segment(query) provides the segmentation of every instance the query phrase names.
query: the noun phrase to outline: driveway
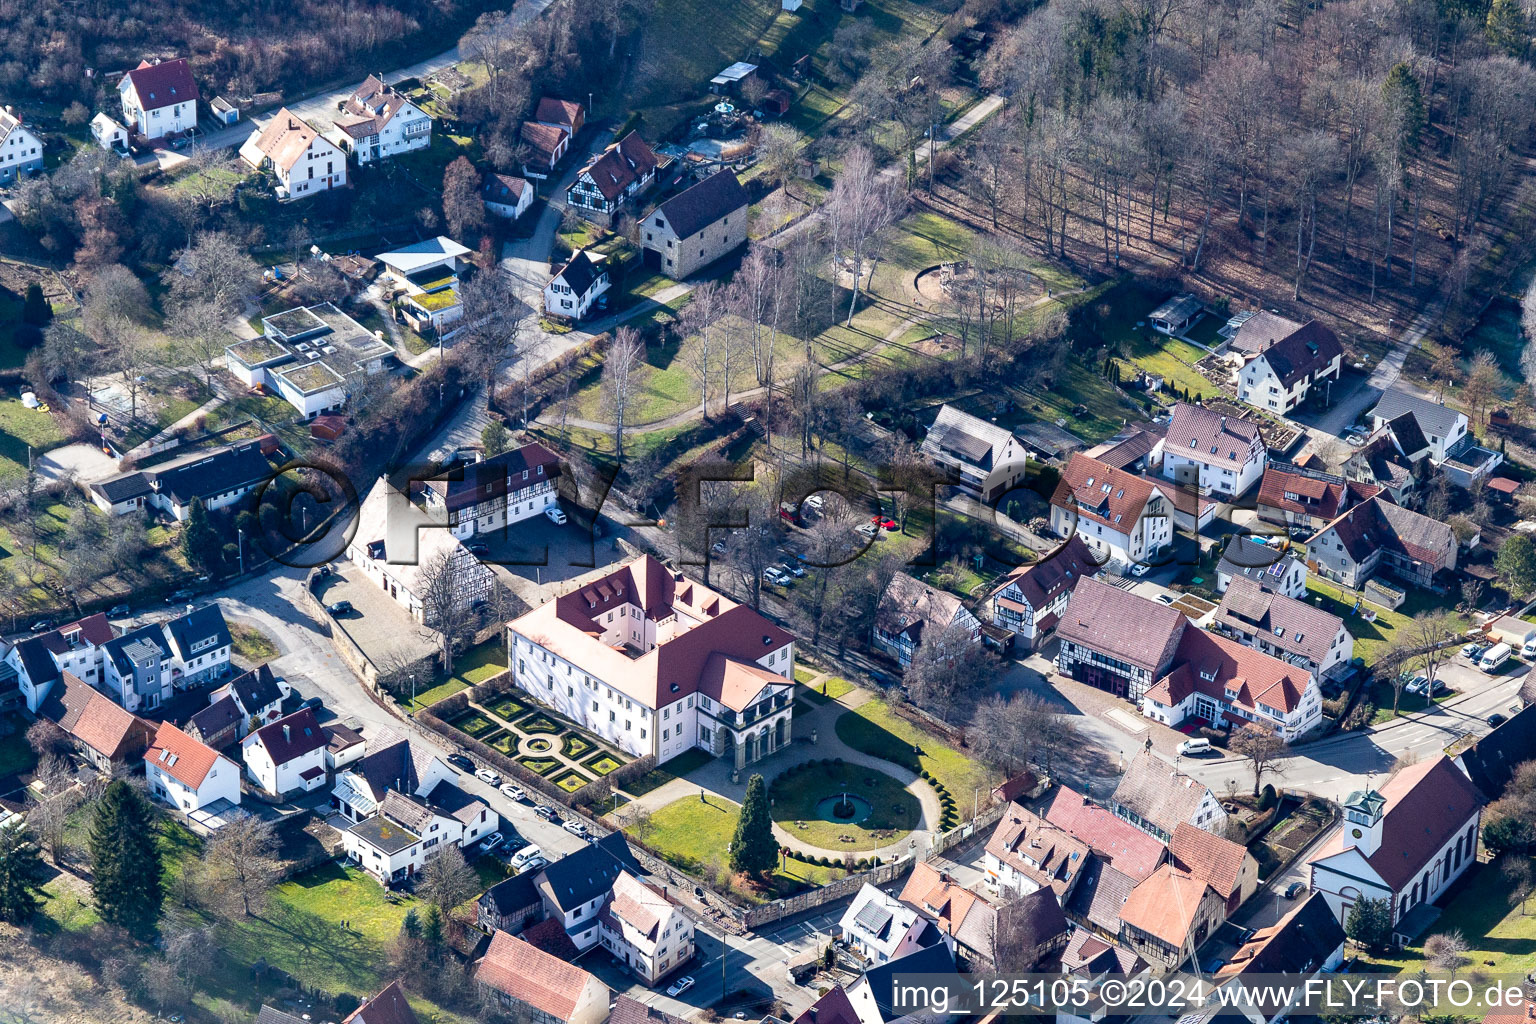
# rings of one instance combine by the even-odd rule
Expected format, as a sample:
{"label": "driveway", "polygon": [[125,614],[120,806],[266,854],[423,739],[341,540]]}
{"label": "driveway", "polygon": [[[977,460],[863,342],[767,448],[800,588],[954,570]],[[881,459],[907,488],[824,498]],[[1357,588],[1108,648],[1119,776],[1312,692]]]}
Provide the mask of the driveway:
{"label": "driveway", "polygon": [[74,480],[83,485],[101,481],[115,475],[120,471],[117,461],[93,444],[77,443],[53,450],[37,458],[34,464],[38,476],[45,481]]}

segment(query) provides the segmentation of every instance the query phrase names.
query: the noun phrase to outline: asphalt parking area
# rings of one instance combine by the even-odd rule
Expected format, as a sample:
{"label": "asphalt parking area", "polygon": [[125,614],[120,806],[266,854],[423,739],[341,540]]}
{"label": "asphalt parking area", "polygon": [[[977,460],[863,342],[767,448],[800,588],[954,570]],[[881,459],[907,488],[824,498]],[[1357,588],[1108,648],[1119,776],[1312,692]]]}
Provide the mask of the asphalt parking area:
{"label": "asphalt parking area", "polygon": [[477,535],[465,542],[486,544],[488,551],[478,557],[505,576],[538,584],[568,580],[584,574],[601,564],[608,564],[620,556],[615,541],[616,528],[610,522],[600,519],[605,536],[597,539],[593,530],[568,512],[566,525],[556,525],[542,514],[513,524],[502,529]]}
{"label": "asphalt parking area", "polygon": [[327,606],[343,600],[350,602],[354,610],[338,618],[331,616],[338,627],[381,668],[396,655],[412,662],[433,655],[437,648],[435,634],[414,620],[402,606],[365,578],[357,567],[345,562],[333,563],[333,572],[321,582],[316,596]]}

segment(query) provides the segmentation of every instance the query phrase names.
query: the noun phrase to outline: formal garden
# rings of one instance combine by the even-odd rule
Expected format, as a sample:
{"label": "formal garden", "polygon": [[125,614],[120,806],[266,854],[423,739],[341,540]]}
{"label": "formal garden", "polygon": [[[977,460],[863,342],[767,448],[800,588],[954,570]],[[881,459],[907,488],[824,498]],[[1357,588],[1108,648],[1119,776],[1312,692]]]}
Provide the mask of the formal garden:
{"label": "formal garden", "polygon": [[895,843],[921,824],[921,802],[897,780],[873,768],[831,760],[805,761],[776,776],[771,786],[773,817],[776,824],[797,841],[831,852],[873,850]]}
{"label": "formal garden", "polygon": [[448,724],[499,752],[568,793],[573,793],[600,777],[607,776],[631,760],[625,754],[606,745],[565,718],[550,710],[537,706],[523,694],[500,694],[482,708],[471,704],[447,720]]}

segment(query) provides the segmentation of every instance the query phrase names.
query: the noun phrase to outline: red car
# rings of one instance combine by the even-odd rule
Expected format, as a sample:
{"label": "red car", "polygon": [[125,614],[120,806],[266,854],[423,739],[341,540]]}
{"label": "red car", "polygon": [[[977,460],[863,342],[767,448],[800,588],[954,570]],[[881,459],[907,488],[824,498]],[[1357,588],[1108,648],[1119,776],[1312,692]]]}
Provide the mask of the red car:
{"label": "red car", "polygon": [[898,529],[898,525],[895,521],[878,514],[871,517],[871,522],[888,531],[893,532]]}

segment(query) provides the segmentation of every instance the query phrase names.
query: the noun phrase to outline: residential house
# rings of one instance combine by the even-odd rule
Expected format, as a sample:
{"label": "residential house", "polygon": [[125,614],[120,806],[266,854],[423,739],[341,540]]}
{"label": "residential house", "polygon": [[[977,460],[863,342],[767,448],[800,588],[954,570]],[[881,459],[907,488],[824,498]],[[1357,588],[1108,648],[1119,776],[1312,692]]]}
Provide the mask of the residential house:
{"label": "residential house", "polygon": [[[823,992],[815,1002],[795,1019],[791,1024],[862,1024],[861,1019],[849,999],[846,990],[840,985],[835,985]],[[800,0],[784,0],[785,4],[794,3],[798,6]]]}
{"label": "residential house", "polygon": [[482,801],[446,779],[417,795],[393,789],[386,790],[375,813],[339,829],[347,858],[387,886],[417,875],[427,861],[441,853],[450,843],[467,849],[500,827],[500,817]]}
{"label": "residential house", "polygon": [[[371,581],[411,614],[416,621],[431,627],[439,618],[438,603],[446,599],[455,608],[471,607],[489,596],[493,572],[470,552],[430,507],[423,513],[382,475],[359,507],[358,524],[347,550],[349,559]],[[441,591],[451,587],[453,592],[445,596]]]}
{"label": "residential house", "polygon": [[611,286],[605,262],[593,262],[584,249],[576,252],[545,286],[543,292],[545,311],[548,315],[573,321],[583,319]]}
{"label": "residential house", "polygon": [[1219,631],[1267,654],[1303,668],[1319,682],[1339,676],[1350,665],[1353,657],[1353,638],[1342,619],[1306,601],[1267,591],[1257,581],[1237,576],[1227,589],[1215,615],[1214,624]]}
{"label": "residential house", "polygon": [[153,711],[172,698],[173,682],[170,671],[171,651],[161,624],[148,624],[103,644],[103,688],[129,712]]}
{"label": "residential house", "polygon": [[238,766],[213,748],[188,735],[172,723],[162,722],[155,733],[153,741],[143,756],[147,784],[151,795],[186,813],[203,809],[221,800],[233,805],[240,804],[241,796]]}
{"label": "residential house", "polygon": [[1470,489],[1486,481],[1490,485],[1494,484],[1493,474],[1504,461],[1503,452],[1479,445],[1467,438],[1453,448],[1437,467],[1449,482],[1464,489]]}
{"label": "residential house", "polygon": [[394,980],[374,996],[364,1002],[343,1020],[342,1024],[419,1024],[399,980]]}
{"label": "residential house", "polygon": [[913,993],[907,992],[897,995],[897,978],[915,975],[937,975],[951,977],[957,974],[955,955],[947,943],[939,942],[869,969],[847,989],[848,999],[861,1024],[933,1024],[951,1015],[957,1018],[961,1015],[952,1008],[946,1013],[941,1012],[936,999],[926,1005],[913,1005]]}
{"label": "residential house", "polygon": [[0,109],[0,185],[12,184],[22,177],[42,170],[44,165],[44,151],[42,142],[34,132],[23,124],[20,118],[10,109]]}
{"label": "residential house", "polygon": [[619,995],[611,1006],[609,1024],[687,1024],[683,1019],[667,1013],[657,1007],[643,1003],[626,995]]}
{"label": "residential house", "polygon": [[307,307],[296,307],[262,319],[263,337],[241,341],[226,348],[226,368],[244,384],[268,386],[308,418],[342,409],[356,380],[382,372],[394,349],[390,344],[378,338],[330,302]]}
{"label": "residential house", "polygon": [[1085,451],[1084,455],[1117,469],[1136,475],[1144,475],[1156,472],[1162,462],[1164,435],[1161,428],[1153,424],[1143,424],[1126,428],[1106,441]]}
{"label": "residential house", "polygon": [[169,668],[172,685],[177,689],[185,689],[203,685],[229,674],[232,639],[219,606],[215,602],[173,618],[162,624],[170,652]]}
{"label": "residential house", "polygon": [[1167,848],[1159,840],[1117,817],[1114,813],[1067,786],[1057,785],[1039,805],[1046,821],[1088,845],[1095,858],[1137,884],[1147,880],[1168,858]]}
{"label": "residential house", "polygon": [[520,176],[487,171],[482,178],[482,198],[487,214],[514,221],[525,212],[533,200],[535,191],[531,182]]}
{"label": "residential house", "polygon": [[1338,476],[1281,463],[1269,462],[1263,475],[1257,500],[1257,512],[1260,520],[1279,526],[1318,529],[1355,505],[1375,495],[1377,488]]}
{"label": "residential house", "polygon": [[[899,898],[934,920],[943,934],[948,937],[962,966],[972,972],[1003,970],[1027,971],[1052,954],[1060,951],[1067,942],[1068,924],[1054,892],[1048,886],[1011,898],[1000,906],[971,889],[966,888],[924,861],[915,864]],[[1009,948],[1001,952],[997,949],[1000,933],[1007,936]]]}
{"label": "residential house", "polygon": [[480,534],[490,534],[558,507],[559,457],[536,442],[445,472],[441,478],[417,482],[414,495],[432,514],[445,515],[448,530],[456,537],[466,540]]}
{"label": "residential house", "polygon": [[118,768],[137,764],[153,738],[156,726],[127,711],[65,669],[50,688],[38,709],[38,715],[53,722],[73,740],[77,750],[100,772],[109,773]]}
{"label": "residential house", "polygon": [[598,916],[600,944],[623,964],[643,984],[654,987],[673,971],[687,963],[695,953],[694,922],[664,891],[643,882],[627,871],[621,871],[612,884],[610,898]]}
{"label": "residential house", "polygon": [[560,128],[573,137],[581,131],[584,125],[585,107],[578,102],[543,95],[538,102],[532,120],[537,123]]}
{"label": "residential house", "polygon": [[248,778],[270,796],[281,797],[299,791],[310,793],[326,783],[325,754],[329,739],[320,726],[313,709],[304,708],[275,722],[260,727],[245,737],[240,747]]}
{"label": "residential house", "polygon": [[1182,612],[1092,578],[1080,580],[1064,610],[1056,631],[1060,642],[1055,667],[1068,677],[1137,702],[1169,669],[1187,621]]}
{"label": "residential house", "polygon": [[126,73],[119,84],[118,90],[125,123],[134,133],[152,141],[191,129],[198,123],[197,104],[199,93],[186,58],[179,58],[155,63],[144,60],[134,69]]}
{"label": "residential house", "polygon": [[636,202],[654,183],[659,163],[656,154],[637,132],[631,131],[582,168],[567,190],[567,206],[583,215],[596,214],[610,222],[614,214]]}
{"label": "residential house", "polygon": [[370,744],[372,749],[336,777],[331,802],[341,816],[350,821],[360,821],[376,813],[390,790],[410,794],[431,793],[439,783],[456,779],[458,774],[426,748],[387,732]]}
{"label": "residential house", "polygon": [[1455,756],[1455,762],[1468,776],[1486,800],[1491,801],[1500,797],[1512,780],[1519,765],[1531,759],[1532,751],[1536,751],[1536,706],[1527,705]]}
{"label": "residential house", "polygon": [[1075,534],[1040,560],[1012,570],[986,601],[992,624],[1012,630],[1020,646],[1026,650],[1037,649],[1054,630],[1078,582],[1099,570],[1100,563],[1081,538]]}
{"label": "residential house", "polygon": [[1170,488],[1117,469],[1076,452],[1064,468],[1051,499],[1050,527],[1058,536],[1079,536],[1100,561],[1126,567],[1137,564],[1152,564],[1173,541],[1173,504],[1169,497]]}
{"label": "residential house", "polygon": [[542,898],[538,889],[536,873],[526,871],[499,882],[484,892],[477,901],[477,926],[488,934],[500,931],[517,934],[527,926],[544,919]]}
{"label": "residential house", "polygon": [[1317,682],[1307,670],[1212,632],[1192,627],[1184,629],[1167,672],[1143,695],[1142,715],[1174,728],[1192,717],[1216,727],[1227,725],[1239,728],[1250,725],[1277,733],[1288,741],[1294,741],[1318,725],[1321,719],[1321,693]]}
{"label": "residential house", "polygon": [[1226,919],[1226,901],[1202,879],[1170,863],[1165,863],[1149,878],[1135,886],[1121,908],[1119,940],[1149,963],[1156,971],[1170,971],[1192,955],[1195,951]]}
{"label": "residential house", "polygon": [[[1078,928],[1072,932],[1061,956],[1062,973],[1094,981],[1108,974],[1121,974],[1132,976],[1142,973],[1147,967],[1146,962],[1133,951],[1088,928]],[[1099,1014],[1090,1018],[1096,1020],[1104,1019]],[[1090,1019],[1083,1016],[1082,1021]]]}
{"label": "residential house", "polygon": [[441,332],[445,327],[462,319],[463,307],[458,290],[461,272],[469,265],[465,257],[471,255],[471,250],[446,236],[437,236],[377,256],[398,296],[394,307],[397,317],[419,333]]}
{"label": "residential house", "polygon": [[352,95],[339,104],[339,114],[328,137],[362,165],[430,147],[433,119],[393,87],[387,86],[379,76],[370,75]]}
{"label": "residential house", "polygon": [[1153,330],[1168,335],[1176,335],[1183,332],[1204,314],[1204,303],[1192,294],[1184,293],[1172,297],[1161,304],[1150,313],[1148,318]]}
{"label": "residential house", "polygon": [[192,738],[216,750],[223,750],[235,744],[240,738],[240,730],[246,719],[234,700],[226,695],[191,715],[184,731]]}
{"label": "residential house", "polygon": [[532,1024],[601,1024],[608,1019],[611,990],[584,969],[563,961],[506,932],[498,931],[493,934],[485,954],[474,966],[475,984],[484,997],[495,1000],[506,1010],[526,1014]]}
{"label": "residential house", "polygon": [[1168,842],[1169,857],[1172,864],[1202,880],[1225,901],[1226,914],[1231,915],[1258,890],[1259,870],[1256,858],[1242,845],[1187,822],[1180,822],[1175,826]]}
{"label": "residential house", "polygon": [[[1372,432],[1391,426],[1406,425],[1410,421],[1427,448],[1432,462],[1438,465],[1468,436],[1469,421],[1466,415],[1449,407],[1396,388],[1388,388],[1368,414]],[[1403,452],[1411,456],[1420,449]]]}
{"label": "residential house", "polygon": [[1028,458],[1022,442],[1007,430],[947,404],[941,407],[921,446],[921,453],[933,463],[956,474],[960,490],[988,505],[995,505],[1002,496],[1017,486],[1026,474]]}
{"label": "residential house", "polygon": [[1301,329],[1304,324],[1267,310],[1237,312],[1228,322],[1225,329],[1229,339],[1227,345],[1228,358],[1240,365]]}
{"label": "residential house", "polygon": [[296,199],[311,196],[330,189],[347,185],[347,165],[346,154],[305,120],[285,107],[277,112],[263,129],[255,130],[239,151],[239,157],[258,172],[271,172],[277,183],[276,193],[280,199]]}
{"label": "residential house", "polygon": [[366,752],[366,742],[359,733],[339,722],[322,726],[322,731],[326,739],[326,747],[323,760],[326,771],[333,773],[349,766],[364,756]]}
{"label": "residential house", "polygon": [[1351,906],[1361,898],[1386,899],[1390,903],[1393,934],[1410,942],[1438,916],[1431,906],[1476,860],[1482,800],[1471,780],[1448,757],[1440,756],[1401,768],[1379,787],[1352,792],[1344,802],[1344,826],[1308,858],[1311,890],[1324,896],[1337,921],[1345,922]]}
{"label": "residential house", "polygon": [[147,468],[114,475],[90,484],[86,492],[98,508],[111,515],[140,514],[152,511],[163,512],[179,523],[188,518],[193,500],[201,500],[207,511],[216,511],[239,503],[275,477],[273,466],[262,452],[260,441],[251,440],[210,450],[206,449]]}
{"label": "residential house", "polygon": [[227,698],[233,702],[240,712],[239,738],[243,738],[254,728],[259,728],[282,717],[281,704],[285,696],[284,684],[278,682],[269,665],[264,664],[254,669],[236,676],[227,683],[209,693],[210,705]]}
{"label": "residential house", "polygon": [[0,674],[14,675],[29,712],[36,715],[53,686],[65,671],[91,686],[102,682],[102,647],[117,635],[105,614],[97,613],[43,633],[20,639],[5,653]]}
{"label": "residential house", "polygon": [[126,127],[106,113],[97,113],[88,125],[93,139],[101,149],[124,156],[129,155],[130,133]]}
{"label": "residential house", "polygon": [[1428,586],[1438,572],[1456,569],[1458,546],[1454,532],[1447,524],[1404,508],[1377,495],[1346,512],[1315,534],[1307,543],[1308,569],[1322,578],[1357,589],[1382,569],[1413,585]]}
{"label": "residential house", "polygon": [[1398,422],[1384,426],[1366,438],[1362,446],[1354,451],[1344,463],[1343,472],[1347,479],[1366,487],[1371,487],[1392,501],[1401,504],[1407,501],[1417,488],[1421,478],[1426,477],[1432,465],[1428,457],[1428,444],[1412,417],[1405,414]]}
{"label": "residential house", "polygon": [[1215,495],[1230,500],[1241,496],[1260,482],[1267,462],[1267,450],[1257,424],[1198,406],[1181,403],[1175,405],[1164,446],[1162,474],[1165,479],[1196,490],[1201,494]]}
{"label": "residential house", "polygon": [[640,231],[644,237],[641,243],[644,266],[676,280],[683,280],[746,242],[750,196],[730,169],[722,169],[662,203],[644,218]]}
{"label": "residential house", "polygon": [[1063,903],[1069,899],[1092,858],[1092,849],[1087,843],[1018,802],[1009,802],[985,846],[985,872],[997,886],[1023,893],[1049,888]]}
{"label": "residential house", "polygon": [[522,169],[525,176],[542,180],[550,176],[567,152],[573,135],[565,128],[533,121],[524,121],[520,129],[520,141],[528,146],[530,154]]}
{"label": "residential house", "polygon": [[908,574],[897,571],[888,584],[879,601],[873,636],[874,649],[895,658],[904,669],[910,666],[924,635],[937,636],[953,626],[969,631],[974,642],[980,642],[980,623],[956,595],[935,588]]}
{"label": "residential house", "polygon": [[1289,550],[1289,542],[1279,538],[1269,538],[1272,543],[1266,544],[1253,536],[1234,535],[1228,541],[1217,564],[1216,591],[1224,594],[1234,579],[1246,579],[1256,583],[1264,590],[1299,599],[1305,596],[1307,572],[1304,562]]}
{"label": "residential house", "polygon": [[535,880],[545,916],[558,922],[578,950],[587,950],[599,942],[601,913],[613,894],[615,882],[621,874],[639,875],[645,873],[630,850],[622,832],[615,832],[558,859],[541,869]]}
{"label": "residential house", "polygon": [[[1314,892],[1274,924],[1256,930],[1215,973],[1213,982],[1238,994],[1233,1003],[1236,1012],[1253,1024],[1280,1024],[1303,999],[1304,986],[1312,979],[1340,968],[1346,936],[1322,896]],[[1269,987],[1258,982],[1262,977],[1285,974],[1296,982],[1289,999],[1284,997],[1280,987]]]}
{"label": "residential house", "polygon": [[508,625],[514,685],[603,739],[636,756],[652,754],[661,762],[696,746],[730,760],[739,770],[791,742],[794,637],[750,608],[670,570],[650,556],[641,556],[524,614]]}
{"label": "residential house", "polygon": [[1321,403],[1328,404],[1332,385],[1340,379],[1343,350],[1335,332],[1313,319],[1289,334],[1276,339],[1248,360],[1237,374],[1237,392],[1239,399],[1275,415],[1288,415],[1310,397],[1321,395]]}
{"label": "residential house", "polygon": [[1207,786],[1184,774],[1149,749],[1136,754],[1127,765],[1109,803],[1114,814],[1167,844],[1178,824],[1185,823],[1217,835],[1225,835],[1228,815],[1215,795]]}
{"label": "residential house", "polygon": [[911,952],[948,941],[935,924],[918,908],[866,882],[856,894],[839,921],[843,939],[849,949],[875,966],[903,958]]}

